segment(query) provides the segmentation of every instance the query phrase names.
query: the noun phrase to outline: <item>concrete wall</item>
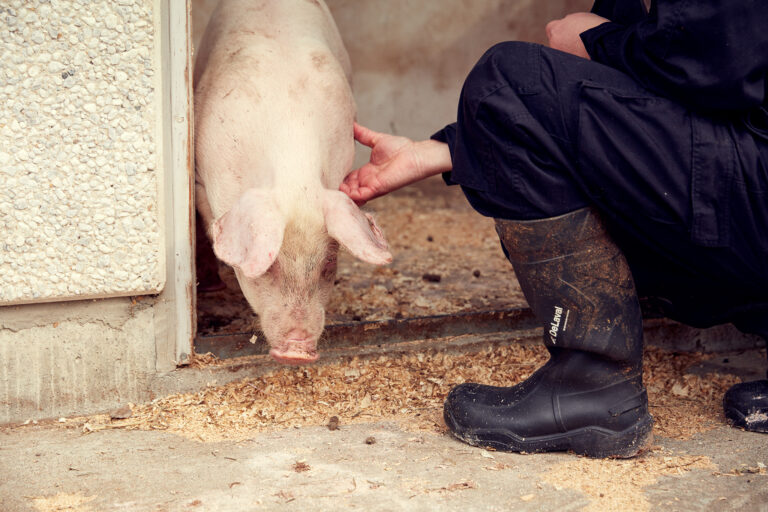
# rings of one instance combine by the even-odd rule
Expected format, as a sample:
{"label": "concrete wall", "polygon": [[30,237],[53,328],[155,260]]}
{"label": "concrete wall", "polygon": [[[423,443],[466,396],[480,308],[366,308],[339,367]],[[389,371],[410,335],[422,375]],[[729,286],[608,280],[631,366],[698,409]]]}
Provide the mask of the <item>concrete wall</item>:
{"label": "concrete wall", "polygon": [[[155,380],[175,368],[184,352],[189,353],[193,307],[190,230],[191,220],[188,143],[184,137],[189,131],[189,95],[185,88],[187,25],[185,4],[176,0],[10,0],[0,3],[0,177],[0,423],[101,411],[121,403],[150,399]],[[177,58],[171,59],[170,24],[181,37]],[[130,297],[87,300],[81,298],[120,296]]]}
{"label": "concrete wall", "polygon": [[0,305],[7,304],[135,294],[161,291],[165,281],[160,201],[162,147],[160,134],[159,51],[155,32],[158,15],[154,0],[16,0],[0,4],[0,161]]}
{"label": "concrete wall", "polygon": [[152,307],[146,304],[133,305],[129,299],[73,302],[66,305],[34,305],[4,309],[0,324],[0,423],[73,414],[103,409],[124,401],[133,401],[147,396],[146,385],[155,372],[155,319]]}

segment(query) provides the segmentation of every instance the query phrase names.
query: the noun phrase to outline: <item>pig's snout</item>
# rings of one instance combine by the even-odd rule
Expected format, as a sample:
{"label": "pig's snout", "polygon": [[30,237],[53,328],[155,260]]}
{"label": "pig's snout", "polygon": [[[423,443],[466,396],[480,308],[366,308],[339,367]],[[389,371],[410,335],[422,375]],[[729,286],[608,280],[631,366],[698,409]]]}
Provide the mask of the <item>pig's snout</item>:
{"label": "pig's snout", "polygon": [[284,339],[273,345],[270,351],[270,355],[278,362],[285,364],[290,364],[297,365],[311,363],[318,359],[317,346],[317,339],[309,335],[306,331],[300,330],[293,330],[286,335]]}

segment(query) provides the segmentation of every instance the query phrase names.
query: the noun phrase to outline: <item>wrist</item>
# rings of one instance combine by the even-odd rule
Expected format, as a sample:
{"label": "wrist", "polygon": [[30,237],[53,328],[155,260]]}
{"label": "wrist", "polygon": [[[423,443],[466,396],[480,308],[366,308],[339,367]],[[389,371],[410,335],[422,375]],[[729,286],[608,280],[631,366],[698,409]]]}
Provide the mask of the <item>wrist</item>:
{"label": "wrist", "polygon": [[421,179],[440,174],[452,170],[452,161],[448,143],[430,139],[414,143],[414,152],[417,158],[417,173]]}

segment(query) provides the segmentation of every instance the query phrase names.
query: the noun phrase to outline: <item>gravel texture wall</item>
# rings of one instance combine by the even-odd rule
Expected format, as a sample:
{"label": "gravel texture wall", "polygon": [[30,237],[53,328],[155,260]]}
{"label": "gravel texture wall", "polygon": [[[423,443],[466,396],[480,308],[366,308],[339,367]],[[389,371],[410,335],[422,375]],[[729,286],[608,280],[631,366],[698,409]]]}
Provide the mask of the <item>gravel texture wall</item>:
{"label": "gravel texture wall", "polygon": [[6,0],[0,3],[0,202],[0,304],[137,294],[161,290],[164,279],[164,257],[160,223],[161,143],[159,117],[159,38],[156,33],[157,0]]}

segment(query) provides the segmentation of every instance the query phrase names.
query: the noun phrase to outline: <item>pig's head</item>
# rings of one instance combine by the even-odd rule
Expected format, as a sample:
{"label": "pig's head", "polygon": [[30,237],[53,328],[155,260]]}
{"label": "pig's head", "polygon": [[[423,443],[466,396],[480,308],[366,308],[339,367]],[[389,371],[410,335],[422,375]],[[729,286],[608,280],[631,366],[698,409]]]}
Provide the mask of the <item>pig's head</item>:
{"label": "pig's head", "polygon": [[221,260],[234,267],[241,288],[250,305],[260,317],[261,327],[271,347],[270,354],[279,362],[290,364],[310,363],[317,359],[317,341],[324,329],[325,310],[335,278],[338,247],[343,246],[361,260],[375,264],[385,264],[391,261],[386,241],[370,215],[363,212],[341,191],[321,190],[319,201],[287,209],[281,207],[274,193],[260,189],[248,189],[233,208],[214,222],[210,230],[214,251]]}

